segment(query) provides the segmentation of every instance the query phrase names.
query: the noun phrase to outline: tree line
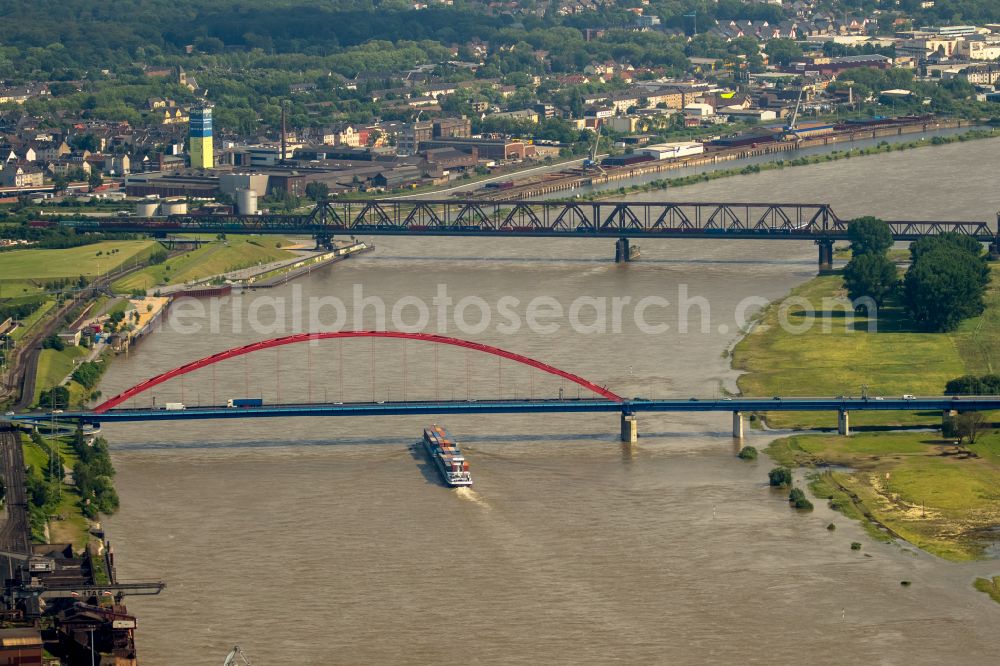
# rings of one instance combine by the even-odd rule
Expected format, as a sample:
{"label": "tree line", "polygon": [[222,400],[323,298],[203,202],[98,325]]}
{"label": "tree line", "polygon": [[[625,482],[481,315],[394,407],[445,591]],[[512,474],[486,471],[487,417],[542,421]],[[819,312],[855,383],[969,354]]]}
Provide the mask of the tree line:
{"label": "tree line", "polygon": [[933,332],[953,331],[964,320],[981,314],[985,308],[984,295],[990,280],[990,269],[981,243],[974,238],[953,232],[924,237],[912,243],[910,249],[911,264],[900,281],[895,263],[887,256],[893,240],[891,231],[886,223],[872,216],[853,220],[849,226],[852,258],[843,271],[844,284],[850,298],[861,305],[860,299],[870,299],[877,309],[883,308],[890,299],[897,299],[916,328]]}

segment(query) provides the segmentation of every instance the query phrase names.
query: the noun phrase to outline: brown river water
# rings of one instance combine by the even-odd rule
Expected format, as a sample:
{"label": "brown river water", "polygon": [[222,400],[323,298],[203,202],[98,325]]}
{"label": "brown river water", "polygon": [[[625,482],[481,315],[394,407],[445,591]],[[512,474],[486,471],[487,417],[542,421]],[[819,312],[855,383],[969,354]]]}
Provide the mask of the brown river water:
{"label": "brown river water", "polygon": [[[123,508],[107,522],[122,580],[163,579],[169,587],[159,597],[130,597],[127,606],[139,616],[138,644],[143,665],[217,664],[238,643],[256,666],[279,664],[1000,664],[1000,607],[970,586],[976,576],[1000,573],[996,560],[956,565],[896,544],[878,544],[820,500],[811,514],[796,514],[766,485],[767,459],[749,463],[735,459],[729,414],[640,415],[640,443],[631,449],[618,442],[616,414],[439,417],[464,447],[475,481],[474,491],[445,489],[421,452],[409,449],[431,417],[274,419],[107,425]],[[580,374],[627,396],[713,396],[736,380],[723,352],[735,341],[747,298],[776,299],[815,273],[816,248],[807,242],[644,241],[640,262],[615,267],[612,240],[477,240],[384,238],[375,251],[276,289],[245,293],[240,313],[222,306],[214,327],[176,307],[165,326],[112,365],[101,388],[106,396],[179,364],[240,344],[308,328],[308,315],[296,323],[291,300],[334,295],[353,313],[355,284],[391,307],[405,297],[432,298],[443,285],[456,304],[465,296],[480,297],[493,310],[490,325],[480,332],[464,333],[451,317],[439,322],[433,307],[426,330],[492,343]],[[156,400],[207,404],[245,395],[277,400],[397,400],[405,398],[476,398],[575,395],[576,387],[494,358],[415,342],[353,340],[287,347],[227,362],[155,389]],[[727,179],[643,199],[824,201],[844,217],[872,213],[892,218],[993,220],[1000,203],[996,181],[998,140],[911,151]],[[526,304],[538,295],[550,297],[567,311],[576,298],[631,297],[617,330],[610,314],[602,327],[585,306],[578,317],[597,331],[572,330],[565,316],[554,334],[526,325]],[[519,330],[502,327],[497,305],[504,296],[518,299]],[[651,295],[670,301],[645,310],[646,332],[636,324],[633,305]],[[676,304],[683,297],[700,300],[686,333]],[[752,431],[747,442],[762,449],[772,435]],[[250,306],[265,325],[251,331]],[[177,329],[192,322],[204,325],[196,334]],[[464,321],[479,322],[479,309],[470,307]],[[374,305],[363,324],[374,325]],[[404,320],[418,319],[413,305]]]}

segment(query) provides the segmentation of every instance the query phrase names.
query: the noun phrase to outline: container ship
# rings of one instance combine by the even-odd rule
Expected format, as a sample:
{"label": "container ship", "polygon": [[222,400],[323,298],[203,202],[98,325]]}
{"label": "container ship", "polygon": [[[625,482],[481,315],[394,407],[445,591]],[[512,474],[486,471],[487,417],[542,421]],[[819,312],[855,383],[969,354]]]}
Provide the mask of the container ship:
{"label": "container ship", "polygon": [[430,457],[440,472],[445,483],[453,487],[473,485],[468,463],[462,454],[456,442],[444,428],[435,424],[423,430],[423,444]]}

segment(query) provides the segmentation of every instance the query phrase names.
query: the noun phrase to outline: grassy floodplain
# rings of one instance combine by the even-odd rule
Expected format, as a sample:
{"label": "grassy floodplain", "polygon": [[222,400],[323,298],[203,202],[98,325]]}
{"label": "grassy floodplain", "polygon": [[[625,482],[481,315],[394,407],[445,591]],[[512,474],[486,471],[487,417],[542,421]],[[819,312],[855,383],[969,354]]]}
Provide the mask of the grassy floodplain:
{"label": "grassy floodplain", "polygon": [[[863,519],[872,534],[878,538],[899,537],[929,552],[948,559],[967,560],[982,556],[989,530],[1000,523],[1000,431],[991,431],[979,437],[976,444],[960,447],[932,432],[861,433],[850,437],[803,435],[778,440],[768,448],[768,455],[784,464],[817,467],[810,487],[818,498],[828,498],[849,517]],[[824,469],[826,465],[845,466],[851,471]]]}
{"label": "grassy floodplain", "polygon": [[[933,431],[861,432],[846,438],[835,435],[798,435],[773,442],[766,452],[781,464],[816,468],[811,487],[817,497],[830,499],[832,505],[849,517],[860,519],[876,538],[900,537],[938,556],[959,561],[982,557],[1000,522],[1000,429],[986,428],[975,444],[960,447]],[[755,327],[733,350],[733,366],[745,371],[738,384],[746,395],[859,395],[862,384],[869,385],[869,395],[940,394],[947,380],[965,374],[984,374],[1000,370],[1000,268],[993,266],[993,278],[986,295],[987,309],[982,316],[965,321],[952,333],[925,333],[912,329],[901,308],[891,303],[880,315],[877,332],[871,333],[863,316],[845,328],[843,314],[831,317],[827,328],[819,320],[805,333],[794,334],[781,327],[782,318],[794,325],[807,321],[800,301],[770,306],[761,315]],[[925,425],[940,428],[941,413],[853,412],[851,426]],[[820,276],[794,290],[789,297],[803,297],[821,311],[822,300],[844,295],[840,275]],[[822,413],[769,413],[765,418],[769,427],[792,428],[835,427],[836,414]],[[987,420],[996,422],[998,415],[990,413]]]}
{"label": "grassy floodplain", "polygon": [[37,291],[46,280],[63,278],[94,277],[111,272],[120,267],[127,266],[148,256],[148,251],[158,244],[152,240],[132,240],[128,241],[107,241],[65,249],[28,249],[8,251],[0,254],[0,283],[12,292],[8,296],[22,295],[29,290]]}
{"label": "grassy floodplain", "polygon": [[[42,391],[58,385],[74,371],[78,361],[82,359],[89,353],[89,349],[81,346],[72,346],[60,351],[53,349],[45,349],[41,351],[39,356],[34,399],[34,403],[38,404],[40,395]],[[81,401],[83,397],[83,388],[74,382],[69,385],[71,405]],[[45,408],[45,404],[39,406]]]}
{"label": "grassy floodplain", "polygon": [[[993,278],[986,295],[987,310],[982,316],[967,320],[952,333],[923,333],[912,328],[899,304],[890,304],[879,313],[876,333],[869,333],[869,322],[863,311],[848,323],[843,306],[831,306],[835,298],[847,298],[840,275],[822,275],[793,290],[786,300],[768,307],[748,335],[733,350],[733,367],[746,372],[737,382],[743,394],[758,396],[860,395],[862,385],[867,385],[870,396],[931,395],[941,395],[947,380],[966,374],[983,374],[1000,370],[1000,268],[993,266]],[[941,426],[941,413],[857,412],[851,414],[851,425],[918,425]],[[766,416],[767,425],[777,428],[829,428],[837,424],[833,413],[771,413]],[[799,334],[784,329],[782,322],[804,327],[812,320],[810,329]],[[812,305],[815,315],[809,313],[793,299],[804,299]]]}
{"label": "grassy floodplain", "polygon": [[292,258],[296,255],[284,248],[292,243],[287,238],[267,236],[244,236],[230,235],[225,240],[207,244],[157,265],[147,267],[115,282],[112,287],[116,292],[123,293],[139,289],[146,290],[165,285],[177,284],[207,278],[214,275],[286,259]]}

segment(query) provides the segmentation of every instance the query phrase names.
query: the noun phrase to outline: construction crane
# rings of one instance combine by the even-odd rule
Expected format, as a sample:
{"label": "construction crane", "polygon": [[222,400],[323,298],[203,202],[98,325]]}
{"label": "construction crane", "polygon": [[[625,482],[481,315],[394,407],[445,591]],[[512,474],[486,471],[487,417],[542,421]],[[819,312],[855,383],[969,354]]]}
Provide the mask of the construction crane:
{"label": "construction crane", "polygon": [[602,125],[597,123],[595,140],[589,153],[588,158],[584,159],[583,166],[585,170],[590,169],[596,169],[604,173],[603,169],[597,160],[597,155],[601,134]]}
{"label": "construction crane", "polygon": [[789,122],[784,129],[786,134],[785,139],[792,139],[796,138],[795,130],[801,103],[803,95],[805,91],[805,85],[800,90],[796,104]]}
{"label": "construction crane", "polygon": [[237,666],[240,662],[246,666],[251,666],[251,662],[247,658],[239,646],[236,644],[227,656],[223,666]]}

